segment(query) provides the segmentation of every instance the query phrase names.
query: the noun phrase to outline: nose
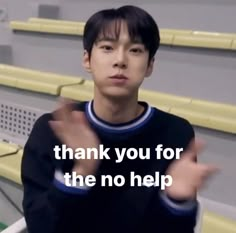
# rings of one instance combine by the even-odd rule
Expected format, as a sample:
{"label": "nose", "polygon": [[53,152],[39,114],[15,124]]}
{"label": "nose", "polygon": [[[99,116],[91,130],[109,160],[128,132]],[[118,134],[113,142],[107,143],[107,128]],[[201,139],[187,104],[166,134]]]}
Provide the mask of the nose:
{"label": "nose", "polygon": [[113,67],[122,69],[126,69],[127,67],[127,61],[126,57],[125,52],[123,49],[119,49],[116,54],[115,59],[113,66]]}

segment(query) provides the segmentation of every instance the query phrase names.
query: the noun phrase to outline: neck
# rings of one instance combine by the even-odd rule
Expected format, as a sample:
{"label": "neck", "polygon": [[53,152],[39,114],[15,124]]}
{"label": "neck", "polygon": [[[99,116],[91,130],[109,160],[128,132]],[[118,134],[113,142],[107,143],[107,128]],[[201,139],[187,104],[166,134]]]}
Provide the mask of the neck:
{"label": "neck", "polygon": [[103,120],[107,122],[116,124],[128,122],[136,118],[142,113],[144,109],[143,106],[139,105],[137,99],[137,95],[136,95],[132,98],[109,98],[102,96],[98,94],[95,94],[93,104],[93,108],[96,115]]}

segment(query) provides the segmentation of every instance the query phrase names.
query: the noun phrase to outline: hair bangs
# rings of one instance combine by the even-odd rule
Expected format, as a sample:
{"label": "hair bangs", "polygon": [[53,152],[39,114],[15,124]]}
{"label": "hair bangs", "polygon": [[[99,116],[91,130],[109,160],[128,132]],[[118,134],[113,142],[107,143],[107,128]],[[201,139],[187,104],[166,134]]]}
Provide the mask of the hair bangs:
{"label": "hair bangs", "polygon": [[138,31],[137,28],[133,27],[133,25],[132,24],[128,24],[125,20],[121,18],[117,18],[112,21],[107,21],[103,22],[96,41],[99,41],[105,39],[111,39],[116,41],[118,40],[120,35],[121,29],[123,23],[127,24],[129,35],[131,41],[137,43],[142,43],[142,41]]}

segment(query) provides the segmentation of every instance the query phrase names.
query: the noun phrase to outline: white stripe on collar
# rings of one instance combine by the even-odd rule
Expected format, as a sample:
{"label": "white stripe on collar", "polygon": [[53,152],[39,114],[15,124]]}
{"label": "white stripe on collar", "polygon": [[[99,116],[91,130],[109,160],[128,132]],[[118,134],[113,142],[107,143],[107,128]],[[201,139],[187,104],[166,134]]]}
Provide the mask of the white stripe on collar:
{"label": "white stripe on collar", "polygon": [[152,107],[148,105],[146,110],[142,117],[135,120],[132,123],[128,124],[123,124],[125,125],[120,124],[114,125],[110,125],[109,123],[105,123],[97,118],[94,114],[92,108],[92,101],[89,101],[86,105],[86,113],[90,120],[96,125],[104,129],[116,131],[128,130],[136,128],[141,126],[145,124],[153,113],[153,109]]}

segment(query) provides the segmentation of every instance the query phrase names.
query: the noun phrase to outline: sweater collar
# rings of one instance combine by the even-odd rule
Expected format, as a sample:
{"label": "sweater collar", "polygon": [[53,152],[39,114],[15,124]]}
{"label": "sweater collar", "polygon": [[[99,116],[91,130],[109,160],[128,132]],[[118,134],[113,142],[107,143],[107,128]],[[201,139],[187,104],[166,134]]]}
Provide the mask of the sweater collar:
{"label": "sweater collar", "polygon": [[149,120],[153,113],[153,108],[150,106],[145,102],[143,102],[139,101],[139,104],[143,106],[144,110],[142,114],[134,119],[128,122],[116,124],[112,124],[103,120],[96,115],[93,108],[93,102],[92,100],[88,102],[87,101],[85,108],[85,112],[89,121],[93,126],[102,130],[116,132],[122,132],[133,131],[133,130],[141,127],[146,124]]}

